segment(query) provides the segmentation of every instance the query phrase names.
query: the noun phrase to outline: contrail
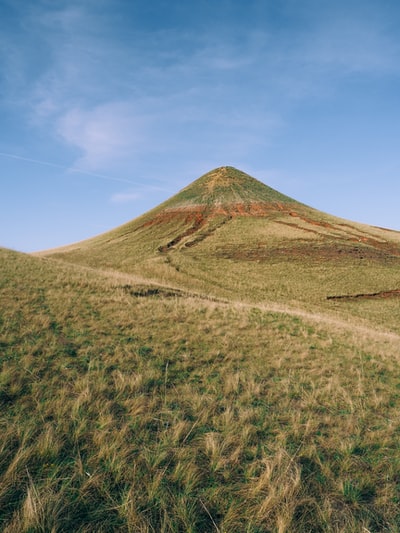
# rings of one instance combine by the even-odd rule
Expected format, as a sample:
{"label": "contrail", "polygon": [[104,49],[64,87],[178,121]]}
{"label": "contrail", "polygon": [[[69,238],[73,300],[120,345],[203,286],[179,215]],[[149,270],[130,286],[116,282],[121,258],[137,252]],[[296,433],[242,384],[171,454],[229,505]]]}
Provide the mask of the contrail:
{"label": "contrail", "polygon": [[13,154],[8,153],[0,152],[0,156],[6,157],[33,163],[41,165],[48,166],[76,173],[84,174],[90,176],[99,178],[110,181],[114,181],[126,183],[143,186],[144,185],[133,181],[122,178],[118,178],[92,172],[77,168],[76,167],[72,168],[54,163],[20,156]]}

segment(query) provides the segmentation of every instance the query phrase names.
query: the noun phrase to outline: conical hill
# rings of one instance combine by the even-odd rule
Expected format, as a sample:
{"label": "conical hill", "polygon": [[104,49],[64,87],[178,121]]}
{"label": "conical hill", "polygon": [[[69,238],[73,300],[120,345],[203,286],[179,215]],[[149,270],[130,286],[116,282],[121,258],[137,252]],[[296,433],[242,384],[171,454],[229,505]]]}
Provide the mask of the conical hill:
{"label": "conical hill", "polygon": [[298,297],[307,279],[311,287],[307,293],[329,290],[329,284],[336,280],[331,292],[358,291],[375,291],[381,287],[377,281],[377,267],[386,273],[380,278],[385,288],[392,276],[397,276],[400,260],[400,233],[344,220],[313,209],[271,188],[241,171],[229,166],[218,168],[200,177],[168,200],[141,216],[115,229],[86,241],[41,253],[66,261],[108,270],[116,270],[186,287],[200,287],[207,291],[219,286],[223,295],[225,290],[236,291],[248,283],[248,291],[265,291],[266,284],[275,296],[284,290]]}
{"label": "conical hill", "polygon": [[[230,166],[223,166],[206,173],[163,203],[135,219],[106,233],[84,241],[41,253],[46,255],[75,254],[79,251],[97,250],[99,247],[111,249],[114,244],[129,241],[141,241],[141,252],[133,249],[127,250],[127,262],[134,255],[137,260],[149,249],[156,251],[171,247],[171,242],[177,244],[183,240],[190,246],[185,237],[192,235],[211,223],[214,231],[216,226],[236,217],[273,217],[275,213],[289,212],[296,207],[300,209],[308,208],[302,204],[266,185],[247,174]],[[151,235],[145,229],[157,226],[157,231],[152,230]]]}

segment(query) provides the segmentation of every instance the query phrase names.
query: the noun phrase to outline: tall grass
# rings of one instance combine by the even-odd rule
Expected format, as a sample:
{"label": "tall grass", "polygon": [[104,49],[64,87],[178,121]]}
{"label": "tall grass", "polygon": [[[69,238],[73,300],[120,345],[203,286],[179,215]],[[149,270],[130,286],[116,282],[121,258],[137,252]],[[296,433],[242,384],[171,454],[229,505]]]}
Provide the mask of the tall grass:
{"label": "tall grass", "polygon": [[82,532],[274,532],[325,531],[348,532],[400,530],[398,432],[399,379],[398,340],[363,335],[335,325],[250,306],[235,305],[165,292],[143,297],[135,279],[105,274],[2,251],[0,343],[1,348],[0,395],[2,414],[0,422],[0,529],[8,533],[77,531]]}

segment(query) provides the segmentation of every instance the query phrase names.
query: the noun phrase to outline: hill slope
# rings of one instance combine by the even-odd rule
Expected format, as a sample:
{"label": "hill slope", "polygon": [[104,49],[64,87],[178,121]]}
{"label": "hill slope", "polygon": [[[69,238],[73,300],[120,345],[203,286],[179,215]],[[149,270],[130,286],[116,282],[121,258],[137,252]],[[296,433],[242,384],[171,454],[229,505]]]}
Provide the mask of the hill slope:
{"label": "hill slope", "polygon": [[99,531],[165,533],[216,531],[238,533],[333,531],[351,533],[362,531],[397,531],[400,527],[398,508],[398,474],[399,336],[387,336],[377,327],[361,329],[359,319],[337,321],[305,312],[267,310],[265,305],[246,305],[194,297],[181,290],[146,283],[143,279],[31,256],[0,249],[0,433],[0,529],[6,533],[26,533],[34,531]]}
{"label": "hill slope", "polygon": [[[281,211],[286,206],[300,204],[263,184],[250,176],[231,167],[221,167],[202,176],[177,194],[154,209],[132,221],[97,237],[55,250],[50,250],[44,254],[66,254],[66,257],[80,257],[84,263],[85,251],[96,252],[97,257],[102,254],[97,250],[101,249],[106,254],[117,245],[123,247],[133,244],[132,252],[127,254],[127,258],[134,255],[136,263],[165,247],[169,249],[178,244],[191,246],[187,238],[195,234],[202,235],[208,230],[215,229],[221,221],[225,222],[236,216],[244,216],[267,217],[272,213]],[[135,243],[141,244],[141,249],[136,249]],[[114,264],[118,268],[118,260]]]}
{"label": "hill slope", "polygon": [[242,172],[230,167],[221,167],[204,175],[161,205],[120,227],[89,240],[59,249],[47,251],[44,255],[79,264],[134,274],[144,274],[154,281],[164,283],[218,297],[238,298],[250,302],[268,301],[327,305],[327,297],[337,296],[390,293],[399,289],[400,233],[351,222],[318,211],[280,193]]}
{"label": "hill slope", "polygon": [[34,257],[0,248],[0,529],[6,533],[44,531],[174,533],[215,531],[234,533],[306,532],[313,531],[345,533],[399,531],[398,409],[399,405],[399,234],[334,218],[301,204],[228,166],[204,175],[163,204],[127,224],[95,238]]}

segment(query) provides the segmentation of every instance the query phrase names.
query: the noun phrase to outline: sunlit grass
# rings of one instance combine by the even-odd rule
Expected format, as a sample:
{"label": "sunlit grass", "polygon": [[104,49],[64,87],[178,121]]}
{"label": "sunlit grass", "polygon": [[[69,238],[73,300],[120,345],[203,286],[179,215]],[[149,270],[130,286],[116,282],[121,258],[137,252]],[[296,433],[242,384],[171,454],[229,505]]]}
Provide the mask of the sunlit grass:
{"label": "sunlit grass", "polygon": [[[365,331],[356,330],[359,324],[346,309],[340,321],[318,320],[318,313],[310,317],[265,309],[262,305],[209,300],[168,291],[142,297],[145,280],[120,274],[97,273],[93,270],[1,251],[2,269],[1,282],[0,463],[0,529],[9,533],[41,531],[221,532],[398,531],[400,527],[398,479],[399,473],[398,405],[400,401],[398,339],[382,336],[382,327],[375,329],[371,310]],[[340,316],[337,308],[328,318]]]}

